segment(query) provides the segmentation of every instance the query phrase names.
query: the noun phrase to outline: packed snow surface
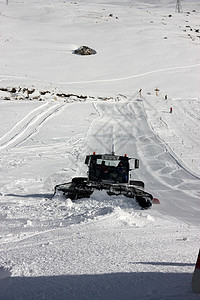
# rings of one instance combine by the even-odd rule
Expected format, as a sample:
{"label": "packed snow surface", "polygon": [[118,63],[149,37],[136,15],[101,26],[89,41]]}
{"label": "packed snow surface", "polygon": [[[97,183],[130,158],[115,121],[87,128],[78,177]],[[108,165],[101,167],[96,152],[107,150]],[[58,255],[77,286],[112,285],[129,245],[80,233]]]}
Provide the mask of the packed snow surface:
{"label": "packed snow surface", "polygon": [[[199,249],[200,189],[200,136],[199,131],[200,117],[200,4],[196,1],[181,1],[183,13],[175,12],[175,1],[166,0],[124,1],[67,1],[52,0],[6,1],[0,0],[1,47],[0,52],[0,256],[0,300],[54,300],[155,299],[200,299],[192,292],[191,281]],[[110,153],[114,147],[116,154],[139,158],[140,168],[131,172],[132,179],[145,182],[145,190],[161,201],[159,205],[154,204],[150,210],[142,210],[136,202],[123,196],[109,196],[104,192],[94,192],[89,199],[82,199],[75,202],[53,194],[55,184],[70,182],[73,177],[87,176],[87,169],[84,163],[86,154],[97,153]],[[88,57],[76,56],[73,51],[83,45],[89,46],[97,51],[96,55]]]}

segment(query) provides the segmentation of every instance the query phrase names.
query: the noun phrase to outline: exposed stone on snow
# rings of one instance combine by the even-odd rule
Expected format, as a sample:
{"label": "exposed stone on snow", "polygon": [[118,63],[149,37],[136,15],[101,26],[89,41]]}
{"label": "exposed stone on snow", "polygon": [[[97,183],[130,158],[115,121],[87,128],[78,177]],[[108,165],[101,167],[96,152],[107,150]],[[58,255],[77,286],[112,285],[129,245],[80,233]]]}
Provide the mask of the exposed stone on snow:
{"label": "exposed stone on snow", "polygon": [[[26,87],[22,87],[18,86],[20,87],[0,87],[0,100],[36,100],[40,101],[51,100],[61,100],[66,102],[73,101],[86,101],[86,99],[95,99],[93,96],[81,95],[70,93],[58,92],[46,90],[38,90],[34,87],[30,88]],[[119,97],[114,98],[112,97],[99,97],[95,98],[103,101],[108,100],[112,100],[119,101]]]}
{"label": "exposed stone on snow", "polygon": [[75,54],[82,55],[93,55],[97,53],[96,50],[93,49],[87,46],[82,46],[72,52]]}

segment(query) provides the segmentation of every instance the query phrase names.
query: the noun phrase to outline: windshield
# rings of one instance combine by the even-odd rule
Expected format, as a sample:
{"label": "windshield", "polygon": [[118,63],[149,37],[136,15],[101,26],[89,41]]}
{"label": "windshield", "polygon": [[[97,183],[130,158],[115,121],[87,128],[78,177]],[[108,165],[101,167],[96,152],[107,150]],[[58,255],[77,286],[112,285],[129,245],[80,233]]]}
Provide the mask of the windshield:
{"label": "windshield", "polygon": [[117,167],[119,163],[119,160],[111,160],[97,159],[97,165],[101,165],[104,160],[106,166],[112,166]]}
{"label": "windshield", "polygon": [[126,161],[122,161],[118,159],[112,159],[97,158],[96,160],[92,160],[90,165],[89,174],[89,179],[95,181],[110,181],[114,183],[116,182],[123,183],[127,183],[128,181],[128,162]]}

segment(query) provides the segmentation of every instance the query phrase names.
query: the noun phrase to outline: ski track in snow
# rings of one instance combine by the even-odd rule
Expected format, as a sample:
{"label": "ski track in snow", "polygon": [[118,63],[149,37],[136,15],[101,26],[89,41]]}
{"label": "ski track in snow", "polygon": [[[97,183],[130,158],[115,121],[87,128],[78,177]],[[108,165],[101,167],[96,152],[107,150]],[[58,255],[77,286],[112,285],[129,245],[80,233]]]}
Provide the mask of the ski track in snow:
{"label": "ski track in snow", "polygon": [[196,65],[184,66],[180,66],[168,68],[156,70],[151,71],[142,73],[140,74],[132,75],[124,77],[112,79],[107,79],[93,80],[87,81],[69,82],[53,82],[56,84],[61,84],[65,85],[66,84],[76,84],[93,83],[110,82],[120,81],[124,80],[128,80],[134,78],[151,75],[152,74],[166,72],[174,70],[178,70],[192,68],[200,67],[200,64],[194,64]]}
{"label": "ski track in snow", "polygon": [[0,139],[0,150],[11,147],[16,147],[30,137],[38,128],[47,119],[62,108],[64,104],[53,104],[45,103],[45,104],[40,107],[39,107],[32,111],[20,121],[7,133],[2,137]]}
{"label": "ski track in snow", "polygon": [[[129,76],[111,79],[107,79],[91,80],[80,81],[68,82],[61,82],[43,81],[45,83],[51,83],[61,85],[80,84],[96,83],[109,82],[113,82],[127,80],[134,78],[136,78],[150,75],[158,73],[167,72],[177,70],[187,69],[200,67],[200,64],[193,64],[195,65],[179,66],[173,67],[155,70],[138,74]],[[7,79],[7,78],[12,79],[29,79],[31,78],[21,76],[22,77],[11,75],[0,75],[1,78],[0,81],[3,81]],[[32,80],[36,81],[38,80],[32,77],[31,77]]]}

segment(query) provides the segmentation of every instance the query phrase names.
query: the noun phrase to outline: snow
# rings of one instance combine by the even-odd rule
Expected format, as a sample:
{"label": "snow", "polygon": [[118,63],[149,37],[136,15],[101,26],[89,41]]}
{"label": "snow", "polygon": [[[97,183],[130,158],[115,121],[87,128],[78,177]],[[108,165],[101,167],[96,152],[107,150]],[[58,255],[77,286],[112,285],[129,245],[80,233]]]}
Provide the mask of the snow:
{"label": "snow", "polygon": [[[200,177],[200,137],[199,132],[200,98],[199,16],[200,6],[198,1],[181,0],[183,13],[175,13],[175,1],[165,0],[121,1],[85,0],[76,2],[55,0],[33,1],[0,1],[1,30],[0,83],[0,279],[0,300],[79,299],[200,299],[192,292],[191,281],[199,249]],[[124,197],[109,196],[104,192],[94,192],[90,199],[82,199],[75,202],[60,196],[53,196],[54,186],[68,181],[77,176],[86,176],[87,169],[84,163],[85,155],[93,153],[110,153],[114,144],[116,154],[140,158],[140,169],[132,172],[132,179],[145,181],[145,190],[160,200],[160,205],[154,204],[150,210],[142,210],[135,201]],[[72,51],[85,44],[96,50],[98,54],[86,57],[74,55]],[[27,89],[35,91],[27,95]],[[17,90],[14,94],[12,88]]]}

